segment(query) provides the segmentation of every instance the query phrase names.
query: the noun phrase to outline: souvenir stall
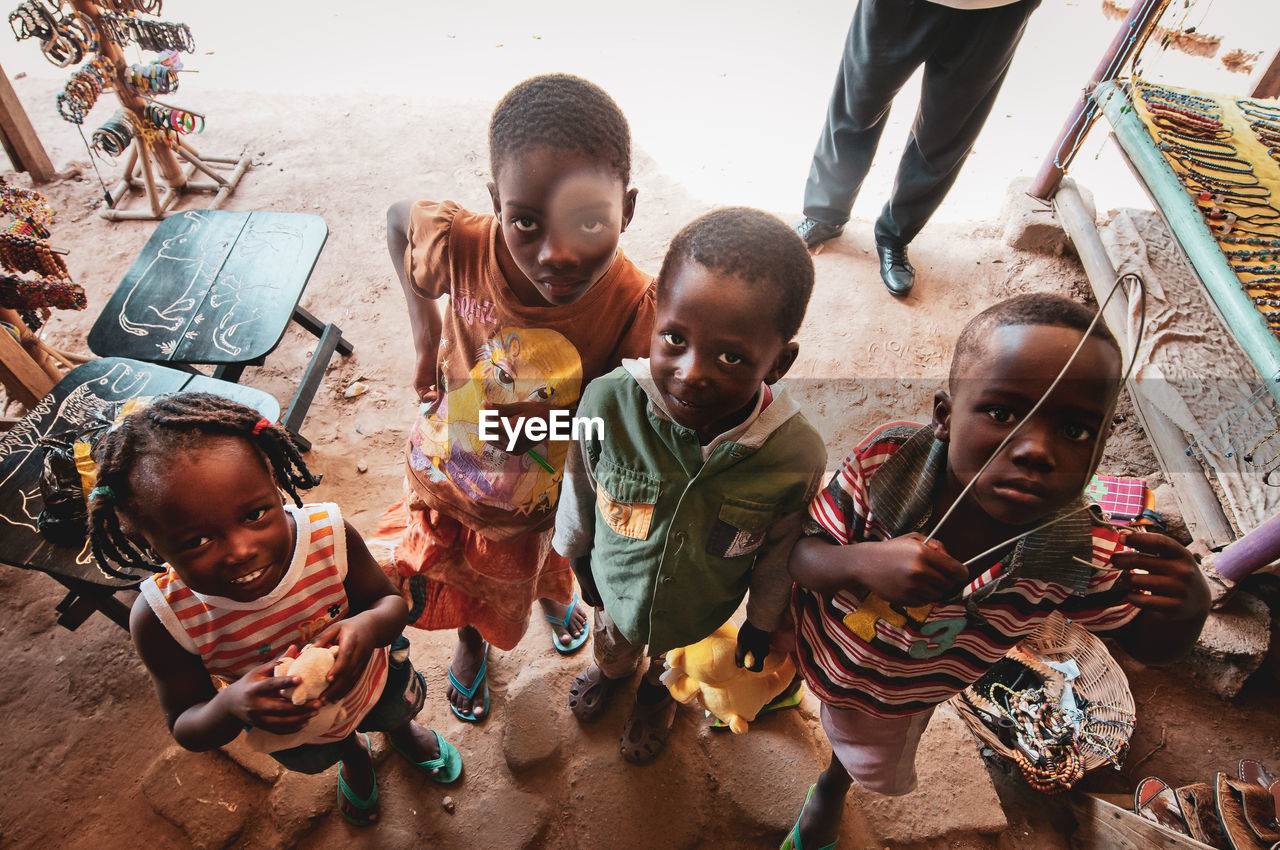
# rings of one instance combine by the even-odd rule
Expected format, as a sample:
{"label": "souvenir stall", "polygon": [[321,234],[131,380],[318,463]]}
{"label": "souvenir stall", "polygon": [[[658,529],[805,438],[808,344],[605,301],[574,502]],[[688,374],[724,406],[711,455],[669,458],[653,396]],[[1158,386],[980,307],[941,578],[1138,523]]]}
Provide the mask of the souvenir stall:
{"label": "souvenir stall", "polygon": [[[1133,369],[1126,388],[1191,533],[1215,550],[1204,564],[1218,616],[1242,601],[1241,585],[1280,558],[1280,367],[1280,102],[1265,94],[1276,85],[1275,60],[1265,65],[1250,96],[1216,94],[1143,79],[1137,58],[1157,31],[1166,45],[1179,26],[1159,28],[1169,0],[1136,0],[1028,192],[1051,205],[1080,257],[1105,320]],[[1137,717],[1124,675],[1101,643],[1069,622],[1051,622],[1009,654],[1004,662],[952,701],[988,753],[1019,769],[1028,784],[1045,794],[1069,790],[1091,769],[1124,764]],[[1174,789],[1154,777],[1140,782],[1127,802],[1074,793],[1071,802],[1080,825],[1075,837],[1087,846],[1193,848],[1270,846],[1279,839],[1279,784],[1272,772],[1280,767],[1246,759],[1201,782]],[[1156,208],[1154,213],[1121,209],[1101,230],[1082,190],[1063,175],[1088,131],[1101,116],[1110,124],[1120,152]],[[1194,674],[1206,664],[1199,646],[1179,667]],[[1254,666],[1217,691],[1219,697],[1233,697]],[[1099,499],[1113,523],[1118,517]]]}

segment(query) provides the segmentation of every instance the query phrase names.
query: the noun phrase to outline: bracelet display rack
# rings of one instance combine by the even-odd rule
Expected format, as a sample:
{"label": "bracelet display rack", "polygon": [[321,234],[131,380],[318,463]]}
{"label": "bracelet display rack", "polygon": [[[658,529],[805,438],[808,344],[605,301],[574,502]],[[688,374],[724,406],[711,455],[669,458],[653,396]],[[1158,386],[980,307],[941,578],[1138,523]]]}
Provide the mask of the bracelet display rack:
{"label": "bracelet display rack", "polygon": [[[213,192],[214,196],[208,208],[217,209],[234,190],[250,165],[250,156],[243,152],[238,156],[201,156],[182,137],[177,140],[176,152],[155,136],[148,140],[141,134],[135,134],[126,157],[122,178],[109,191],[111,204],[100,209],[100,215],[109,220],[157,220],[176,213],[175,202],[185,192]],[[125,82],[129,69],[120,44],[112,37],[113,29],[103,22],[103,6],[91,0],[71,0],[70,5],[93,23],[99,34],[99,53],[110,60],[115,68],[114,90],[120,103],[141,123],[146,101]],[[137,209],[123,209],[119,206],[132,189],[144,189],[147,202],[146,207]],[[193,179],[198,172],[208,179]]]}

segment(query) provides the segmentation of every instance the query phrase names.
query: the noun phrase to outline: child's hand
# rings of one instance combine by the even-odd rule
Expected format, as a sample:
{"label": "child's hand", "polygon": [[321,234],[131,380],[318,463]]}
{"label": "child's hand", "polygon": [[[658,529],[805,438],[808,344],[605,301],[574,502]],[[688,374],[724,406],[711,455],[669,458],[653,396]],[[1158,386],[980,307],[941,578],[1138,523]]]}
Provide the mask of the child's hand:
{"label": "child's hand", "polygon": [[1143,532],[1126,532],[1120,541],[1134,551],[1117,552],[1112,558],[1112,565],[1123,571],[1130,591],[1125,600],[1137,608],[1157,613],[1170,620],[1185,620],[1202,619],[1209,606],[1208,587],[1191,552],[1171,538],[1162,534]]}
{"label": "child's hand", "polygon": [[891,604],[914,605],[940,601],[958,592],[969,579],[969,569],[950,556],[938,540],[926,541],[920,533],[911,533],[883,541],[869,541],[844,547],[838,551],[850,558],[850,578]]}
{"label": "child's hand", "polygon": [[334,622],[315,637],[312,644],[323,647],[336,645],[338,649],[334,665],[327,677],[330,684],[318,699],[326,703],[336,702],[347,694],[355,685],[366,668],[372,653],[377,646],[365,624],[363,617],[358,615]]}
{"label": "child's hand", "polygon": [[593,608],[603,608],[603,603],[591,569],[591,559],[589,555],[575,557],[570,559],[570,565],[578,582],[582,601]]}
{"label": "child's hand", "polygon": [[[757,628],[746,620],[738,633],[735,654],[735,662],[738,667],[744,667],[753,672],[762,672],[764,661],[769,652],[771,633]],[[748,655],[752,656],[749,663],[747,659]]]}
{"label": "child's hand", "polygon": [[420,402],[425,402],[437,400],[439,396],[437,389],[437,351],[432,347],[429,351],[425,351],[420,354],[417,361],[413,385]]}
{"label": "child's hand", "polygon": [[[525,429],[519,420],[539,419],[546,423],[547,429],[551,427],[551,411],[558,409],[565,409],[544,401],[531,401],[502,404],[485,401],[482,409],[496,411],[505,424],[499,424],[497,439],[488,441],[511,454],[523,454],[543,440],[530,440]],[[519,428],[514,445],[510,440],[508,427]]]}
{"label": "child's hand", "polygon": [[[319,704],[314,701],[297,706],[281,695],[281,690],[301,684],[301,678],[296,676],[275,677],[274,670],[277,660],[272,660],[256,668],[218,693],[218,698],[225,701],[226,711],[245,724],[275,734],[289,734],[300,730],[317,712]],[[297,647],[291,646],[285,655],[291,657],[297,654]]]}

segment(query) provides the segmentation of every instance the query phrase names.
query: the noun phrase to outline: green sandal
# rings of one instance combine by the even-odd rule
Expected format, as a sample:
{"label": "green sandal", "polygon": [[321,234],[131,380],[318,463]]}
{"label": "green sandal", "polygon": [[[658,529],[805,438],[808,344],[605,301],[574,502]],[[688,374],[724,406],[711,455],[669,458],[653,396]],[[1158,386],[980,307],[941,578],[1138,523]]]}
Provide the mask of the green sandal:
{"label": "green sandal", "polygon": [[[372,770],[372,756],[370,752],[371,766],[371,774],[373,774],[373,786],[372,791],[368,798],[362,798],[356,795],[346,783],[342,773],[342,763],[339,761],[338,780],[338,805],[340,814],[350,823],[358,827],[366,827],[377,821],[377,812],[378,792],[376,775]],[[358,818],[348,813],[343,807],[344,799],[353,808],[365,815]],[[369,739],[366,733],[365,739],[367,749],[370,744]]]}
{"label": "green sandal", "polygon": [[443,738],[439,733],[432,728],[431,732],[436,736],[440,755],[436,758],[419,762],[414,760],[392,740],[388,737],[393,749],[413,765],[427,774],[428,778],[440,784],[448,784],[456,780],[462,771],[462,759],[457,749]]}
{"label": "green sandal", "polygon": [[[810,786],[804,805],[792,831],[790,832],[780,848],[780,850],[803,850],[800,837],[800,823],[816,788],[816,784]],[[818,849],[821,850],[833,850],[837,847],[838,840]]]}

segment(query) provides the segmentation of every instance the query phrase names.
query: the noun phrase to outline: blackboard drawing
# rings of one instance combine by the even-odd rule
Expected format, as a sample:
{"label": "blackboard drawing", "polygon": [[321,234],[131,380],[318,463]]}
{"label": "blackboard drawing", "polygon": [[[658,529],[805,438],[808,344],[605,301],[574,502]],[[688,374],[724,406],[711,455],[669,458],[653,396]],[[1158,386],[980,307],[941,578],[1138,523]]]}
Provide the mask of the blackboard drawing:
{"label": "blackboard drawing", "polygon": [[[208,233],[201,234],[209,220],[193,210],[181,214],[188,226],[175,235],[163,241],[156,255],[134,281],[122,304],[118,322],[124,332],[137,336],[148,336],[154,331],[177,331],[187,322],[189,315],[199,302],[199,296],[213,283],[221,264],[221,251],[214,254],[216,262],[209,262]],[[176,284],[183,287],[172,297],[164,297],[159,304],[148,302],[148,298],[174,289]]]}
{"label": "blackboard drawing", "polygon": [[266,311],[263,305],[269,303],[264,292],[260,297],[247,296],[251,290],[272,290],[276,288],[267,283],[244,284],[238,276],[230,275],[219,279],[210,294],[208,305],[216,309],[229,305],[210,336],[215,347],[233,356],[239,355],[244,349],[234,342],[238,331],[262,317]]}
{"label": "blackboard drawing", "polygon": [[[53,396],[46,396],[31,410],[30,414],[5,434],[4,442],[0,446],[0,468],[4,467],[8,458],[19,453],[24,458],[37,450],[41,439],[56,428],[60,430],[90,421],[116,401],[142,395],[150,379],[150,373],[137,370],[129,363],[115,363],[109,371],[76,387],[58,405],[55,415],[48,415],[53,408]],[[39,498],[37,485],[31,492],[19,491],[22,499],[21,515],[11,517],[0,510],[0,521],[37,532],[35,521],[43,505]],[[0,480],[0,491],[6,491],[9,481],[23,464],[19,459]]]}

